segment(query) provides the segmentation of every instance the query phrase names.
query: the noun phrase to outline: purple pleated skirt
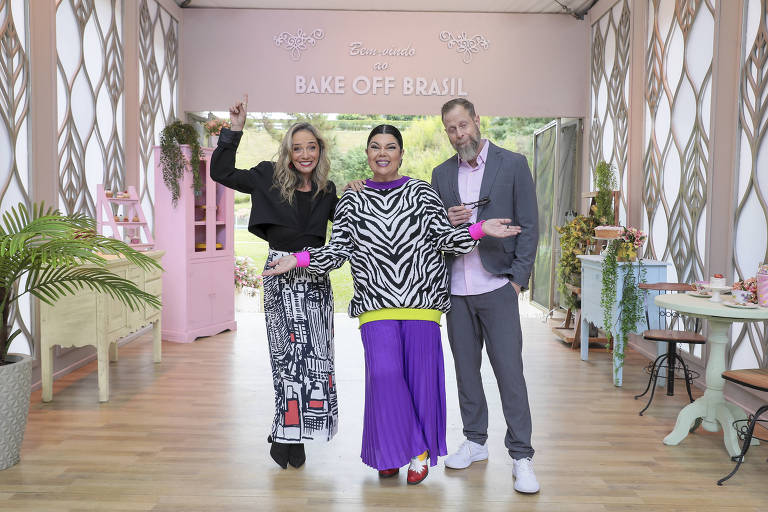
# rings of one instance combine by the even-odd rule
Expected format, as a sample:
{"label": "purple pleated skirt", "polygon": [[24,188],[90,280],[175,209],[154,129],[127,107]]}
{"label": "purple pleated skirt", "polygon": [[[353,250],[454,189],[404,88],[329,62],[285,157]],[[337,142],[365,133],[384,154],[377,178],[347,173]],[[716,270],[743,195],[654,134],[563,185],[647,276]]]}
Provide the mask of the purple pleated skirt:
{"label": "purple pleated skirt", "polygon": [[439,324],[432,321],[418,320],[378,320],[361,325],[361,335],[365,353],[366,371],[365,407],[361,457],[364,463],[379,470],[397,468],[407,465],[411,458],[429,450],[430,465],[436,465],[438,456],[446,456],[446,406],[443,356]]}

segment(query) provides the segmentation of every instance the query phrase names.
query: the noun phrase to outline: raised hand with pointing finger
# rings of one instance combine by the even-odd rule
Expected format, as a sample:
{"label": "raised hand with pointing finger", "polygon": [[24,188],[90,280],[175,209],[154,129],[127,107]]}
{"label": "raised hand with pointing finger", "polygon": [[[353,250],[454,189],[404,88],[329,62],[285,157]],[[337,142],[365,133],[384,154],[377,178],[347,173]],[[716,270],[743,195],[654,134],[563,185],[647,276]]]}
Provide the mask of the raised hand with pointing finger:
{"label": "raised hand with pointing finger", "polygon": [[247,113],[248,94],[245,94],[243,100],[229,108],[231,131],[242,131],[245,125]]}

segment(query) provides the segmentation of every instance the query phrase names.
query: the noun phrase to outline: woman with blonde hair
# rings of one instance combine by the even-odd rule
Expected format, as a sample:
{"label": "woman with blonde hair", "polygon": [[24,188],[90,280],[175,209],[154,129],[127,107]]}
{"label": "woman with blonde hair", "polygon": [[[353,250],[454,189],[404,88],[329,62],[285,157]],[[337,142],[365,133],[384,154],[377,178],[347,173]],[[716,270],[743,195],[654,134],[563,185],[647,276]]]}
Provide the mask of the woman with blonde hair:
{"label": "woman with blonde hair", "polygon": [[[270,437],[270,456],[282,467],[300,467],[305,461],[304,441],[322,440],[329,441],[337,432],[338,410],[334,367],[333,318],[333,298],[328,275],[312,275],[302,268],[283,275],[264,278],[264,304],[275,397],[275,411]],[[332,220],[338,199],[334,183],[328,179],[330,165],[326,143],[315,127],[308,123],[297,123],[290,127],[281,142],[276,161],[264,161],[249,170],[235,169],[235,157],[246,118],[246,104],[241,102],[230,108],[231,128],[222,130],[211,161],[211,178],[218,183],[250,195],[252,203],[248,231],[270,243],[267,264],[288,254],[324,245],[328,221]]]}

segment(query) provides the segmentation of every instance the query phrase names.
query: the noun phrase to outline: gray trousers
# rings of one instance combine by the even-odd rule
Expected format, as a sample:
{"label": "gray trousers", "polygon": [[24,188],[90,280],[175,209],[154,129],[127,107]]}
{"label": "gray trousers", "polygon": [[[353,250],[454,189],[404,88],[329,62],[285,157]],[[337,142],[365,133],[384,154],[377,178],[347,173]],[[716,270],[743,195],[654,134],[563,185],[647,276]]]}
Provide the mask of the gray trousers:
{"label": "gray trousers", "polygon": [[454,360],[457,380],[460,409],[466,438],[482,445],[487,440],[488,410],[480,370],[484,343],[498,384],[507,430],[505,438],[505,445],[513,459],[532,457],[534,453],[531,443],[532,424],[522,360],[522,337],[517,294],[510,283],[485,294],[466,296],[451,295],[451,309],[447,316],[447,330]]}

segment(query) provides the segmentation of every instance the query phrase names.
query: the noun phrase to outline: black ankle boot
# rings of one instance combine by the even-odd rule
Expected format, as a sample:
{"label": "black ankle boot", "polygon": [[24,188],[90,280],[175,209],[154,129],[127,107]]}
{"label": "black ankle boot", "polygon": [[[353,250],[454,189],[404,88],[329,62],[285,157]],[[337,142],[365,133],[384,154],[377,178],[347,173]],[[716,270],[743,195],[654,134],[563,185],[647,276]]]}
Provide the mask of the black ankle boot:
{"label": "black ankle boot", "polygon": [[302,466],[305,462],[306,458],[304,446],[301,442],[296,444],[290,444],[288,454],[288,461],[293,468],[298,468]]}
{"label": "black ankle boot", "polygon": [[274,461],[280,466],[286,470],[289,457],[289,450],[292,445],[278,442],[273,440],[273,439],[270,435],[267,440],[271,445],[270,454]]}

